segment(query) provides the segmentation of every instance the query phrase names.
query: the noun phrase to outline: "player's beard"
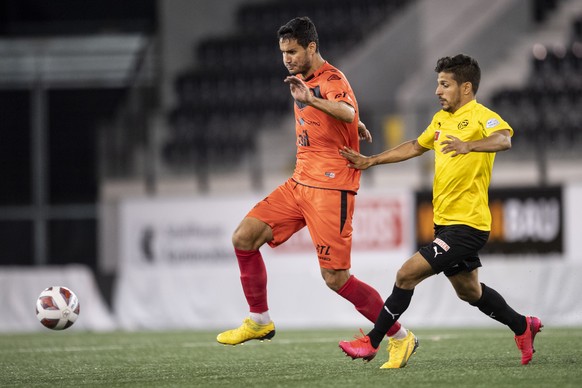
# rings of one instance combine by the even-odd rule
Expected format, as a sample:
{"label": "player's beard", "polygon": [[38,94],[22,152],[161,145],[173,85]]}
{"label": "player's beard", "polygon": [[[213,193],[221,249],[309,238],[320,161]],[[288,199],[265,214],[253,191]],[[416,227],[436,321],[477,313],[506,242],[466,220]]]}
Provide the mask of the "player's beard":
{"label": "player's beard", "polygon": [[449,99],[439,99],[441,100],[442,108],[443,110],[450,113],[454,113],[458,108],[460,101],[460,97],[456,98],[452,101]]}
{"label": "player's beard", "polygon": [[295,67],[294,71],[290,71],[290,74],[295,75],[301,75],[304,77],[309,71],[311,67],[311,63],[309,60],[305,60],[304,62],[299,65],[299,64]]}
{"label": "player's beard", "polygon": [[442,108],[443,111],[448,112],[450,111],[451,107],[448,102],[447,100],[441,99],[440,101]]}

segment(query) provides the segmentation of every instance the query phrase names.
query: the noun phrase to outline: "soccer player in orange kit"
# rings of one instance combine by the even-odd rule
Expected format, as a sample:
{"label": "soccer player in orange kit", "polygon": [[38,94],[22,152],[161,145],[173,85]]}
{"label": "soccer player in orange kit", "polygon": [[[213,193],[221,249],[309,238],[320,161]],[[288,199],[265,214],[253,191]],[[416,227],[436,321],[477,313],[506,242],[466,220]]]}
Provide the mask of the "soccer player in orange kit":
{"label": "soccer player in orange kit", "polygon": [[[361,171],[347,167],[338,150],[345,146],[358,150],[360,140],[372,140],[369,132],[359,118],[358,105],[351,86],[343,73],[323,59],[319,51],[319,43],[316,29],[309,17],[297,17],[278,30],[279,45],[284,63],[290,74],[285,80],[295,101],[294,105],[297,153],[296,166],[292,177],[278,187],[248,213],[234,232],[232,239],[240,270],[242,287],[250,309],[250,315],[240,327],[220,333],[217,338],[219,343],[234,345],[253,339],[271,339],[275,334],[275,327],[270,317],[267,299],[267,273],[259,248],[265,244],[275,247],[283,243],[303,227],[307,225],[317,256],[322,276],[328,287],[353,304],[357,310],[371,322],[375,322],[383,306],[383,300],[375,289],[350,274],[352,235],[352,221],[356,193],[359,187]],[[408,333],[397,321],[386,333],[392,341],[404,340]]]}

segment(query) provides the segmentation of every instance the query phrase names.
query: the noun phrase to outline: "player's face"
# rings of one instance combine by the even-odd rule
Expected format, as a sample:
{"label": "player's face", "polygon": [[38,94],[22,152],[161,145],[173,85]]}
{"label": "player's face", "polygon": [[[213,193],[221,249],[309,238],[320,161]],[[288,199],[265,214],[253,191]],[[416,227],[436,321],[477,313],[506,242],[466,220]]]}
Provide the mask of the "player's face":
{"label": "player's face", "polygon": [[306,75],[310,70],[312,62],[311,46],[304,48],[298,44],[297,40],[291,39],[280,39],[279,43],[284,65],[288,70],[291,75],[295,75],[299,74]]}
{"label": "player's face", "polygon": [[437,79],[437,87],[435,93],[438,98],[443,110],[452,113],[462,106],[462,92],[461,87],[453,77],[453,73],[439,72]]}

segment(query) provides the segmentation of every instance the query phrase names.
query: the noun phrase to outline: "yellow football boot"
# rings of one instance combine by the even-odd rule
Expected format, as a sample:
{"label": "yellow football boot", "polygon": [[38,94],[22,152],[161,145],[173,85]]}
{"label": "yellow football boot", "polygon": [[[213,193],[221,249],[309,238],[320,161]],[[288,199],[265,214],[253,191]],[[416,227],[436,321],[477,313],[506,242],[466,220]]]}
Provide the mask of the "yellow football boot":
{"label": "yellow football boot", "polygon": [[250,318],[246,318],[240,327],[220,333],[217,337],[217,342],[227,345],[236,345],[254,339],[263,340],[267,339],[268,340],[272,339],[275,335],[275,327],[273,322],[264,325],[256,323]]}
{"label": "yellow football boot", "polygon": [[409,359],[415,352],[419,345],[418,339],[409,329],[407,336],[403,339],[399,340],[392,338],[389,339],[388,352],[389,357],[387,362],[380,367],[382,369],[391,369],[402,368],[406,366]]}

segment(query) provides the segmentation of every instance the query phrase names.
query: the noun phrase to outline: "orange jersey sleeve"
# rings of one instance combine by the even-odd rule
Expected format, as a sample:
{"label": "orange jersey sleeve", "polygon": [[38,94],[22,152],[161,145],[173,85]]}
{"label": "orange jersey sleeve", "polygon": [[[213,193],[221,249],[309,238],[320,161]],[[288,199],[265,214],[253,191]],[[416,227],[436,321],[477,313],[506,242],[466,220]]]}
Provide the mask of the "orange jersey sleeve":
{"label": "orange jersey sleeve", "polygon": [[304,80],[316,97],[333,101],[342,101],[352,106],[357,111],[353,122],[347,123],[336,119],[318,109],[295,102],[294,107],[296,126],[297,159],[293,179],[302,184],[314,187],[330,189],[346,190],[356,192],[359,187],[361,171],[347,167],[347,161],[337,152],[345,145],[359,151],[359,140],[357,127],[359,119],[359,112],[356,99],[348,81],[342,72],[327,62],[316,71],[312,77]]}

